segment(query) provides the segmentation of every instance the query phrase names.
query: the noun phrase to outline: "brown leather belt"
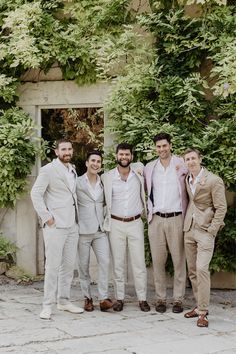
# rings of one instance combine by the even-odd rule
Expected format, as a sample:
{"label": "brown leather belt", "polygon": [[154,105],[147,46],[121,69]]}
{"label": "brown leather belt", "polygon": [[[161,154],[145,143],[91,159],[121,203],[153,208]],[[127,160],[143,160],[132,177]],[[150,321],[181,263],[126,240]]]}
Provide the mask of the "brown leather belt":
{"label": "brown leather belt", "polygon": [[182,212],[178,212],[164,213],[156,212],[155,214],[161,217],[166,218],[177,216],[181,214],[182,214]]}
{"label": "brown leather belt", "polygon": [[123,218],[113,215],[111,215],[111,218],[117,220],[125,222],[128,222],[136,220],[141,217],[141,214],[138,214],[138,215],[131,217]]}

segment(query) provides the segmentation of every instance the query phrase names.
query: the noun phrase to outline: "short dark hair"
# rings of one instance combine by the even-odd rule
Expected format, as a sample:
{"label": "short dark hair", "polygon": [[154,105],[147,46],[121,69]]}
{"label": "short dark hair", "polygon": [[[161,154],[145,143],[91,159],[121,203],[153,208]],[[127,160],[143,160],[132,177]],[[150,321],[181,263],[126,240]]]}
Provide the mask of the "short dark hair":
{"label": "short dark hair", "polygon": [[62,138],[57,140],[56,139],[55,145],[55,149],[59,149],[58,148],[61,143],[70,143],[72,146],[73,148],[73,144],[72,141],[66,138]]}
{"label": "short dark hair", "polygon": [[121,143],[117,145],[116,150],[116,154],[117,154],[119,150],[130,150],[131,154],[133,154],[133,146],[131,144],[124,142],[125,143]]}
{"label": "short dark hair", "polygon": [[198,156],[200,159],[202,156],[201,152],[196,148],[192,147],[190,148],[188,148],[184,151],[183,156],[184,158],[186,154],[193,152],[195,152]]}
{"label": "short dark hair", "polygon": [[163,140],[167,140],[169,144],[171,144],[171,140],[172,138],[170,134],[164,132],[160,132],[160,133],[154,136],[153,141],[155,144],[158,141]]}
{"label": "short dark hair", "polygon": [[102,152],[98,150],[92,150],[88,152],[86,157],[86,161],[89,161],[90,156],[92,155],[96,155],[101,157],[102,160],[103,157]]}

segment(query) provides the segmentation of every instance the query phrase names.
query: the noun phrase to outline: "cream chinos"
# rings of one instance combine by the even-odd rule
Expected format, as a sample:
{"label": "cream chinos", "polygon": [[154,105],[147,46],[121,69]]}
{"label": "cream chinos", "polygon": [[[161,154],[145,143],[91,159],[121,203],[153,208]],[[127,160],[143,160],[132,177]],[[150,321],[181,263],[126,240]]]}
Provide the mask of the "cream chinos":
{"label": "cream chinos", "polygon": [[78,230],[78,225],[75,223],[72,227],[66,228],[58,228],[55,226],[44,225],[43,232],[45,248],[46,263],[45,266],[44,293],[43,307],[47,307],[52,306],[55,302],[57,297],[58,303],[65,304],[69,302],[71,285],[73,277],[74,266],[76,257],[78,238],[79,237]]}
{"label": "cream chinos", "polygon": [[107,236],[104,232],[99,231],[93,234],[80,234],[78,246],[79,263],[79,267],[80,283],[82,292],[84,296],[90,299],[91,298],[90,281],[89,269],[90,257],[90,250],[92,246],[98,263],[98,292],[99,300],[108,299],[108,291],[109,269],[109,244]]}
{"label": "cream chinos", "polygon": [[125,222],[113,219],[111,221],[111,230],[109,234],[113,265],[115,292],[116,299],[120,300],[124,300],[125,292],[125,265],[126,247],[128,246],[133,274],[136,293],[139,301],[146,301],[147,281],[146,268],[144,254],[144,233],[142,220],[141,218],[129,222]]}
{"label": "cream chinos", "polygon": [[154,214],[152,220],[149,225],[148,231],[153,265],[154,280],[157,300],[162,301],[166,301],[166,290],[167,286],[166,281],[166,272],[165,267],[169,250],[171,255],[174,268],[174,278],[173,295],[174,301],[182,301],[185,293],[186,275],[186,263],[184,249],[183,222],[182,215],[175,216],[167,218],[158,216],[159,215]]}

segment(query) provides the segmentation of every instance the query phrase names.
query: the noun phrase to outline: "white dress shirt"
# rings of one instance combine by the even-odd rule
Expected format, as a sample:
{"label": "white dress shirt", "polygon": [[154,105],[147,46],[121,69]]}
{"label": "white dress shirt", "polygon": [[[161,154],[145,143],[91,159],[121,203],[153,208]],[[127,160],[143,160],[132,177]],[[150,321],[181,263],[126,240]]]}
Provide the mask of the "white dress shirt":
{"label": "white dress shirt", "polygon": [[111,214],[123,218],[128,217],[132,217],[142,213],[143,208],[143,204],[141,198],[141,184],[138,178],[131,169],[126,181],[122,180],[120,175],[118,169],[115,169],[115,175],[112,181],[112,207]]}
{"label": "white dress shirt", "polygon": [[190,188],[193,195],[194,195],[194,194],[196,190],[197,183],[199,183],[203,173],[204,169],[202,167],[198,175],[194,178],[193,177],[191,173],[188,178]]}
{"label": "white dress shirt", "polygon": [[103,190],[101,184],[100,176],[97,175],[97,180],[95,185],[93,186],[90,182],[88,177],[87,174],[85,176],[87,185],[88,187],[88,189],[92,196],[95,201],[98,199],[103,192]]}
{"label": "white dress shirt", "polygon": [[153,213],[159,212],[164,213],[178,212],[182,211],[181,201],[180,188],[176,168],[173,163],[173,159],[171,159],[169,165],[166,169],[161,163],[159,159],[156,165],[155,165],[152,177],[152,181],[153,195],[154,204]]}

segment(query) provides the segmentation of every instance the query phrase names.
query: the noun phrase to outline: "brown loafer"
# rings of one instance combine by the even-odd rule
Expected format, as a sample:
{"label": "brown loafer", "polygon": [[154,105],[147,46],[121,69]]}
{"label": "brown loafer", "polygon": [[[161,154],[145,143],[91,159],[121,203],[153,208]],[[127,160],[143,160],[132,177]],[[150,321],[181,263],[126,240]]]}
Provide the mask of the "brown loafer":
{"label": "brown loafer", "polygon": [[100,310],[104,312],[112,308],[113,307],[113,303],[110,299],[106,298],[108,299],[105,299],[101,301],[100,302]]}
{"label": "brown loafer", "polygon": [[172,308],[172,312],[175,313],[179,313],[183,312],[183,305],[181,301],[175,301]]}
{"label": "brown loafer", "polygon": [[[197,307],[195,307],[195,308],[188,312],[184,314],[184,317],[187,318],[195,318],[199,316],[199,313]],[[208,311],[207,310],[206,315],[208,315]]]}
{"label": "brown loafer", "polygon": [[113,308],[113,310],[119,312],[123,310],[124,303],[123,300],[118,300],[114,303]]}
{"label": "brown loafer", "polygon": [[165,313],[167,308],[166,305],[166,303],[164,302],[159,302],[157,303],[155,308],[157,312],[161,313]]}
{"label": "brown loafer", "polygon": [[90,312],[94,310],[94,307],[92,298],[90,299],[86,297],[84,303],[84,310]]}
{"label": "brown loafer", "polygon": [[198,316],[197,325],[199,327],[208,327],[208,321],[207,314],[201,314]]}
{"label": "brown loafer", "polygon": [[146,302],[148,301],[139,301],[139,304],[141,311],[147,312],[150,311],[150,307],[148,303]]}

